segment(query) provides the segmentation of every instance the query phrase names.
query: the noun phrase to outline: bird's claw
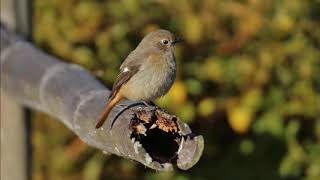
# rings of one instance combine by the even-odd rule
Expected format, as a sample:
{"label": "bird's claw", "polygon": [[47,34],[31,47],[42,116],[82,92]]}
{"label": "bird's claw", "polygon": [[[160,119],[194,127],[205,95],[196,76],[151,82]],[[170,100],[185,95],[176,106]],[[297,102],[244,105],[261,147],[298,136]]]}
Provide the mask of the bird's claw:
{"label": "bird's claw", "polygon": [[145,101],[142,101],[144,105],[148,107],[152,107],[157,106],[151,101],[147,101],[149,102]]}

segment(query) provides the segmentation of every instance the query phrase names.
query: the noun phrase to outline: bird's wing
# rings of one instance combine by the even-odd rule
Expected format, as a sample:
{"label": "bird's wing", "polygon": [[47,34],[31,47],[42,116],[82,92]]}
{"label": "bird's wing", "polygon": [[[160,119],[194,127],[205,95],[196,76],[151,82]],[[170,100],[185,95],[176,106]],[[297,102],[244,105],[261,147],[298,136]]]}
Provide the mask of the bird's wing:
{"label": "bird's wing", "polygon": [[131,67],[127,67],[122,71],[120,72],[114,84],[113,85],[112,90],[110,96],[110,97],[114,96],[121,87],[124,84],[130,80],[132,76],[134,76],[139,70],[139,66],[129,66]]}
{"label": "bird's wing", "polygon": [[118,91],[121,87],[123,85],[130,80],[132,76],[133,76],[138,72],[142,65],[142,61],[141,58],[138,59],[134,57],[140,57],[138,56],[134,56],[133,52],[132,54],[131,52],[130,54],[123,63],[120,68],[120,72],[114,84],[113,85],[112,90],[110,96],[111,97],[115,96]]}

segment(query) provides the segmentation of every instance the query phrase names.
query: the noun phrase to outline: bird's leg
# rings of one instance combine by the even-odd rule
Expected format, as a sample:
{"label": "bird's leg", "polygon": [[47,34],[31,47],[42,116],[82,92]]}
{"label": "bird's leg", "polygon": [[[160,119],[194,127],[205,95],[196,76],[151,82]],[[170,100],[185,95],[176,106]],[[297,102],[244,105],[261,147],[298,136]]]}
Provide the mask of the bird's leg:
{"label": "bird's leg", "polygon": [[157,106],[151,101],[142,101],[144,105],[146,105],[148,107],[152,107]]}
{"label": "bird's leg", "polygon": [[[152,107],[157,106],[151,101],[142,101],[143,104],[148,107]],[[127,106],[131,106],[128,104],[117,104],[120,106],[124,108],[129,107]]]}

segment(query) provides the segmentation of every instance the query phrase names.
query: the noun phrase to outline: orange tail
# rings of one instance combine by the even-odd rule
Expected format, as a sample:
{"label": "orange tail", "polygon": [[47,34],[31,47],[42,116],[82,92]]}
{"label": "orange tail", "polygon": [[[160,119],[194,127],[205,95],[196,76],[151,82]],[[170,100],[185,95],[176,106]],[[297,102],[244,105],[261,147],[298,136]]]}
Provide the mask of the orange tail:
{"label": "orange tail", "polygon": [[104,110],[100,116],[98,123],[96,125],[96,129],[100,128],[104,123],[106,119],[108,116],[108,115],[114,106],[122,99],[123,99],[123,96],[118,93],[115,96],[111,97],[111,99],[107,104]]}

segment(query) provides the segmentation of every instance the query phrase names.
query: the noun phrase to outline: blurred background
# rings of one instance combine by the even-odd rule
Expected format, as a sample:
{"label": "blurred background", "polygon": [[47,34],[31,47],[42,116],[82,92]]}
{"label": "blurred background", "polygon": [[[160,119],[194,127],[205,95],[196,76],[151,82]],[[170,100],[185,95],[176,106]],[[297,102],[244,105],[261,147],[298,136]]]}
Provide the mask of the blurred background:
{"label": "blurred background", "polygon": [[189,124],[195,133],[204,135],[205,147],[203,155],[198,163],[188,171],[156,172],[137,163],[111,155],[107,155],[82,143],[76,136],[59,122],[42,113],[32,112],[32,130],[31,134],[32,152],[32,179],[38,180],[47,179],[145,179],[204,180],[208,179],[231,180],[237,179],[242,180],[299,179],[320,180],[320,0],[224,0],[178,0],[174,1],[164,0],[139,1],[121,0],[116,1],[106,0],[33,0],[32,23],[32,39],[39,48],[68,62],[80,64],[97,76],[106,86],[111,87],[118,73],[119,66],[131,50],[135,48],[144,35],[158,28],[167,29],[184,38],[185,42],[177,46],[176,53],[178,67],[177,80],[167,95],[159,99],[155,103],[173,113]]}

